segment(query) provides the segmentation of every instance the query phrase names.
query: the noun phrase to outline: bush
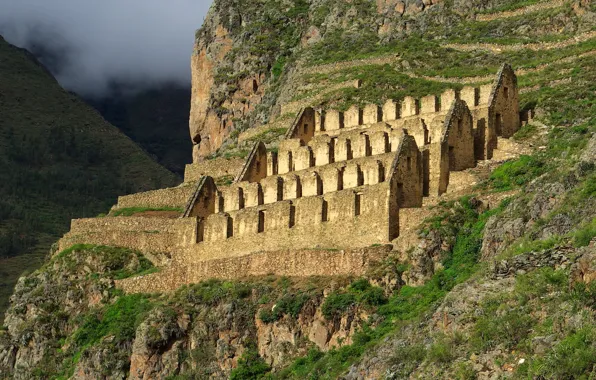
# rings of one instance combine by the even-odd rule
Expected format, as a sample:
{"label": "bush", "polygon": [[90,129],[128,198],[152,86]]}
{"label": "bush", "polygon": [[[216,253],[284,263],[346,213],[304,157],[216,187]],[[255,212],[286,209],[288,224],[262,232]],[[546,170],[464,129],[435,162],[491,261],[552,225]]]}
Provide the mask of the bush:
{"label": "bush", "polygon": [[121,296],[117,301],[101,310],[95,312],[88,315],[83,322],[82,326],[74,333],[74,340],[80,348],[99,342],[104,336],[113,335],[118,343],[119,342],[130,340],[134,337],[136,329],[139,326],[147,312],[152,309],[153,305],[146,296],[139,294]]}
{"label": "bush", "polygon": [[387,299],[382,289],[371,285],[367,279],[361,278],[351,283],[346,292],[340,293],[336,292],[329,295],[323,304],[322,309],[324,316],[329,319],[342,314],[348,310],[352,306],[357,304],[370,307],[375,307],[387,303]]}
{"label": "bush", "polygon": [[329,295],[325,300],[322,306],[322,312],[326,319],[331,319],[344,313],[350,308],[355,305],[356,301],[356,297],[351,293],[340,293],[334,292]]}
{"label": "bush", "polygon": [[423,344],[415,344],[413,345],[408,345],[398,348],[392,358],[391,361],[392,366],[397,368],[397,372],[395,374],[395,378],[407,378],[426,357],[427,356],[427,352]]}
{"label": "bush", "polygon": [[515,291],[517,296],[523,301],[539,298],[553,291],[563,291],[567,285],[568,277],[563,270],[555,270],[549,267],[533,271],[525,275],[519,276],[516,279]]}
{"label": "bush", "polygon": [[250,287],[245,284],[236,282],[228,281],[225,282],[220,280],[213,279],[196,284],[184,289],[179,296],[185,298],[185,302],[192,304],[200,304],[215,305],[225,299],[242,299],[248,297],[251,293]]}
{"label": "bush", "polygon": [[453,360],[455,355],[453,351],[454,348],[450,341],[446,339],[440,339],[433,344],[428,351],[428,359],[433,362],[438,363],[448,363]]}
{"label": "bush", "polygon": [[233,370],[230,375],[230,380],[245,380],[258,379],[270,371],[271,369],[259,355],[255,348],[247,348],[242,355],[238,362],[238,367]]}
{"label": "bush", "polygon": [[524,309],[510,309],[500,312],[487,308],[486,315],[480,318],[474,326],[471,340],[473,345],[476,350],[483,351],[493,348],[502,343],[508,350],[512,348],[523,339],[527,337],[534,323],[533,319]]}
{"label": "bush", "polygon": [[269,323],[277,321],[285,314],[290,315],[294,318],[297,318],[305,303],[310,299],[310,295],[306,294],[302,294],[298,295],[286,295],[279,299],[272,310],[262,308],[259,314],[259,319],[265,323]]}
{"label": "bush", "polygon": [[574,237],[574,245],[577,247],[584,247],[589,245],[591,241],[596,235],[596,217],[591,222],[587,224],[575,232]]}
{"label": "bush", "polygon": [[568,336],[556,345],[553,350],[549,352],[543,357],[531,362],[528,369],[529,378],[565,379],[588,378],[587,374],[591,374],[590,379],[594,375],[596,370],[595,365],[596,351],[594,331],[590,328],[585,328]]}

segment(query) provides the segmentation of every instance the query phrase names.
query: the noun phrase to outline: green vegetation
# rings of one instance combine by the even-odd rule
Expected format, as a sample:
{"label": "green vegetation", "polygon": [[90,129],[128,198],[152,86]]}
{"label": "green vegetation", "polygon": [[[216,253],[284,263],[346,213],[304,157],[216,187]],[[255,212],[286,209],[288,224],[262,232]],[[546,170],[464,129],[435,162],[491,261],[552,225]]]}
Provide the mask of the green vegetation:
{"label": "green vegetation", "polygon": [[579,228],[574,234],[574,245],[577,247],[583,247],[588,246],[591,241],[596,235],[596,218],[593,218],[592,220]]}
{"label": "green vegetation", "polygon": [[495,13],[515,10],[524,7],[535,4],[540,2],[540,0],[512,0],[514,1],[509,1],[502,5],[492,8],[485,10],[480,13]]}
{"label": "green vegetation", "polygon": [[368,307],[376,307],[386,303],[387,300],[382,289],[371,285],[366,279],[359,279],[354,282],[348,287],[347,292],[335,292],[330,294],[325,300],[322,306],[322,312],[325,317],[329,319],[339,316],[355,305],[360,305]]}
{"label": "green vegetation", "polygon": [[233,175],[224,175],[224,176],[216,178],[215,181],[216,185],[219,186],[228,186],[232,184],[234,180],[235,179]]}
{"label": "green vegetation", "polygon": [[[483,231],[487,218],[501,212],[506,202],[499,208],[479,215],[474,209],[468,197],[459,200],[459,206],[470,212],[456,213],[457,217],[465,215],[458,225],[454,247],[446,256],[443,263],[445,269],[436,273],[429,282],[420,287],[404,286],[376,310],[377,317],[382,320],[374,329],[366,323],[354,336],[354,343],[330,351],[315,360],[298,360],[279,374],[279,378],[296,378],[306,375],[321,378],[335,378],[345,370],[365,352],[380,342],[382,338],[403,324],[417,319],[430,310],[456,285],[468,279],[476,271]],[[331,294],[326,300],[329,315],[344,310],[354,303],[357,294],[365,294],[371,284],[367,285],[360,279],[351,285],[347,293],[337,293],[330,302]],[[437,346],[431,355],[438,361],[445,360],[444,349]]]}
{"label": "green vegetation", "polygon": [[[115,279],[121,279],[155,272],[157,269],[148,259],[139,252],[124,248],[119,247],[99,246],[87,244],[76,244],[56,254],[50,263],[60,262],[64,266],[70,270],[80,267],[82,258],[95,256],[97,261],[101,264],[101,269],[105,275]],[[126,265],[132,261],[136,262],[134,266]]]}
{"label": "green vegetation", "polygon": [[[585,378],[586,373],[593,375],[596,369],[594,367],[594,357],[596,357],[596,337],[594,333],[594,326],[581,329],[579,331],[571,333],[560,342],[544,357],[538,358],[528,366],[527,370],[528,376],[547,378]],[[526,367],[522,367],[520,374],[526,373]]]}
{"label": "green vegetation", "polygon": [[185,303],[196,304],[215,305],[226,299],[242,299],[248,297],[251,293],[251,289],[247,284],[229,281],[209,280],[200,283],[185,287],[182,287],[176,294],[174,298],[184,302]]}
{"label": "green vegetation", "polygon": [[296,319],[298,315],[307,301],[313,297],[311,294],[301,293],[303,294],[287,294],[285,295],[277,301],[271,310],[262,308],[259,314],[259,319],[266,323],[274,322],[280,319],[287,314]]}
{"label": "green vegetation", "polygon": [[534,156],[529,156],[525,155],[513,161],[510,161],[496,168],[491,174],[489,181],[493,188],[502,191],[510,190],[516,187],[523,186],[533,179],[545,172],[544,163]]}
{"label": "green vegetation", "polygon": [[247,140],[250,143],[262,142],[265,144],[270,144],[276,141],[282,137],[287,132],[287,128],[273,128],[265,131],[255,136],[254,136]]}
{"label": "green vegetation", "polygon": [[362,105],[372,103],[381,104],[388,99],[401,99],[406,96],[421,97],[430,94],[440,94],[445,90],[451,88],[461,88],[462,86],[456,84],[433,81],[418,78],[414,78],[399,71],[387,64],[382,66],[371,65],[354,67],[349,69],[343,70],[341,76],[334,78],[334,81],[343,82],[349,80],[361,80],[362,84],[358,89],[352,86],[340,89],[329,93],[323,96],[323,103],[343,111],[347,110],[351,105],[356,104]]}
{"label": "green vegetation", "polygon": [[570,7],[561,7],[542,11],[534,14],[530,17],[524,14],[518,16],[484,22],[479,22],[473,21],[463,22],[460,27],[453,30],[449,37],[450,42],[470,43],[471,40],[475,43],[493,43],[509,45],[510,44],[548,42],[565,40],[574,36],[573,32],[563,32],[555,26],[563,27],[566,23],[570,23],[569,18],[577,18],[577,16]]}
{"label": "green vegetation", "polygon": [[125,295],[119,298],[112,304],[103,309],[91,314],[87,315],[80,327],[73,336],[73,341],[80,347],[84,348],[100,341],[101,338],[109,335],[115,337],[117,343],[133,339],[137,327],[142,321],[144,316],[153,306],[147,297],[143,295],[136,294],[134,295]]}
{"label": "green vegetation", "polygon": [[269,372],[271,369],[258,354],[257,349],[251,347],[244,352],[238,363],[238,367],[233,370],[230,375],[230,380],[250,380],[262,378],[262,376]]}
{"label": "green vegetation", "polygon": [[114,217],[123,216],[132,216],[136,214],[141,213],[153,211],[176,212],[181,213],[184,211],[182,208],[174,207],[161,207],[157,208],[147,207],[131,207],[127,208],[121,208],[111,211],[109,215]]}

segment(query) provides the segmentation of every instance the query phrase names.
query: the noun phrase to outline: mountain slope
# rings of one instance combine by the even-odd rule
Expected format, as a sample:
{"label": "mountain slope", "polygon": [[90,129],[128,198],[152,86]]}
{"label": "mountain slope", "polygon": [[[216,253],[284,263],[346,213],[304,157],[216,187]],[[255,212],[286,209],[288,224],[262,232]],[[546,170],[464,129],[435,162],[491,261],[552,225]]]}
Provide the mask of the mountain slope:
{"label": "mountain slope", "polygon": [[391,258],[362,278],[291,278],[267,276],[239,281],[208,281],[184,287],[170,294],[121,294],[113,280],[143,272],[141,255],[108,247],[76,246],[57,255],[42,268],[19,282],[0,337],[0,371],[17,378],[45,377],[72,378],[221,378],[244,379],[271,378],[315,379],[442,378],[464,379],[515,378],[591,378],[596,372],[596,107],[595,4],[587,1],[485,0],[449,0],[442,2],[414,0],[288,0],[217,0],[198,36],[194,57],[193,130],[197,155],[246,152],[246,145],[239,133],[261,124],[258,136],[287,127],[299,107],[321,105],[343,109],[355,104],[437,93],[448,87],[489,83],[502,62],[510,62],[517,71],[522,108],[535,111],[535,117],[499,149],[518,144],[531,154],[519,157],[494,159],[465,174],[475,179],[464,197],[450,192],[428,208],[429,216],[394,251]]}
{"label": "mountain slope", "polygon": [[[24,50],[15,47],[0,38],[0,168],[0,269],[0,314],[5,309],[8,295],[19,273],[26,269],[35,269],[41,257],[46,254],[51,244],[68,229],[70,218],[92,216],[107,211],[119,195],[172,185],[177,182],[177,177],[159,165],[129,139],[76,96],[62,89],[49,72]],[[19,257],[27,252],[34,254]]]}
{"label": "mountain slope", "polygon": [[118,128],[150,154],[159,163],[182,177],[185,165],[191,162],[191,152],[192,146],[188,131],[188,118],[190,107],[190,86],[185,87],[175,83],[161,83],[149,88],[145,88],[131,92],[124,83],[115,85],[110,94],[102,98],[90,98],[84,99],[92,106],[109,122]]}

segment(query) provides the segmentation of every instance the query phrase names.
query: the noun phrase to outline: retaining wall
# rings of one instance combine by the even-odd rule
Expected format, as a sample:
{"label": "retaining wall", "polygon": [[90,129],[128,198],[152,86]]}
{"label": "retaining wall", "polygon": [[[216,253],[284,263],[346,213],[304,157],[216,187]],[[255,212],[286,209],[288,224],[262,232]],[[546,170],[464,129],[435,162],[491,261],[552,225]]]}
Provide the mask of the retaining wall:
{"label": "retaining wall", "polygon": [[237,280],[255,276],[275,275],[293,277],[320,276],[362,276],[373,266],[379,263],[387,257],[391,251],[391,245],[365,248],[344,250],[321,250],[311,249],[303,250],[297,249],[258,253],[244,256],[198,262],[180,267],[176,266],[169,267],[160,272],[144,276],[115,281],[116,286],[128,293],[149,292],[163,292],[174,291],[182,285],[194,283],[214,278]]}

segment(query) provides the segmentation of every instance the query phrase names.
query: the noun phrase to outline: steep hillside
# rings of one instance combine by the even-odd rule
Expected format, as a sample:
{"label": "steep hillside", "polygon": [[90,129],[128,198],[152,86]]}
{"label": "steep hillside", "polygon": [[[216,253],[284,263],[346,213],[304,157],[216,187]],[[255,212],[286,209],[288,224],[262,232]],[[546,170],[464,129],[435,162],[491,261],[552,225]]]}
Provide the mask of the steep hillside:
{"label": "steep hillside", "polygon": [[182,177],[185,165],[191,162],[191,150],[192,146],[188,131],[188,118],[190,107],[190,86],[186,87],[173,83],[163,83],[153,87],[131,92],[129,87],[123,84],[114,85],[112,92],[107,97],[86,99],[108,122],[117,127],[146,151],[159,163]]}
{"label": "steep hillside", "polygon": [[141,252],[80,244],[57,254],[40,269],[19,281],[0,336],[0,373],[7,378],[155,378],[184,379],[207,378],[377,379],[432,378],[475,379],[510,378],[568,379],[596,377],[596,7],[592,1],[452,0],[441,2],[414,0],[290,0],[216,0],[197,38],[193,64],[191,124],[195,160],[218,155],[244,156],[256,138],[266,138],[270,150],[302,106],[325,106],[345,110],[351,105],[439,93],[445,89],[490,82],[501,63],[509,62],[517,72],[522,108],[535,116],[509,141],[500,141],[495,158],[457,175],[469,179],[420,210],[420,225],[397,239],[390,257],[360,278],[333,276],[311,278],[257,277],[239,281],[204,281],[167,294],[123,294],[116,286],[116,280],[156,271]]}
{"label": "steep hillside", "polygon": [[0,289],[0,313],[4,312],[8,296],[17,277],[22,271],[36,269],[54,241],[68,229],[70,218],[87,215],[92,216],[108,211],[118,195],[172,185],[177,182],[176,176],[157,164],[128,138],[107,122],[95,111],[76,96],[63,90],[52,76],[28,53],[9,44],[0,38],[0,168]]}
{"label": "steep hillside", "polygon": [[508,62],[528,75],[521,79],[525,91],[535,93],[535,86],[545,83],[541,75],[553,62],[565,67],[576,67],[575,60],[588,61],[594,48],[594,4],[586,1],[547,1],[527,17],[525,6],[544,2],[457,0],[438,1],[402,0],[371,1],[367,0],[346,1],[329,0],[310,2],[299,0],[284,2],[273,0],[258,3],[248,0],[222,0],[214,3],[203,26],[198,32],[192,61],[193,85],[190,121],[190,131],[195,145],[194,160],[232,150],[237,155],[248,150],[242,146],[241,132],[264,125],[258,132],[270,131],[279,137],[302,106],[323,105],[345,110],[351,105],[372,102],[381,104],[388,98],[399,99],[406,95],[417,97],[440,92],[443,88],[489,82],[502,63]]}

